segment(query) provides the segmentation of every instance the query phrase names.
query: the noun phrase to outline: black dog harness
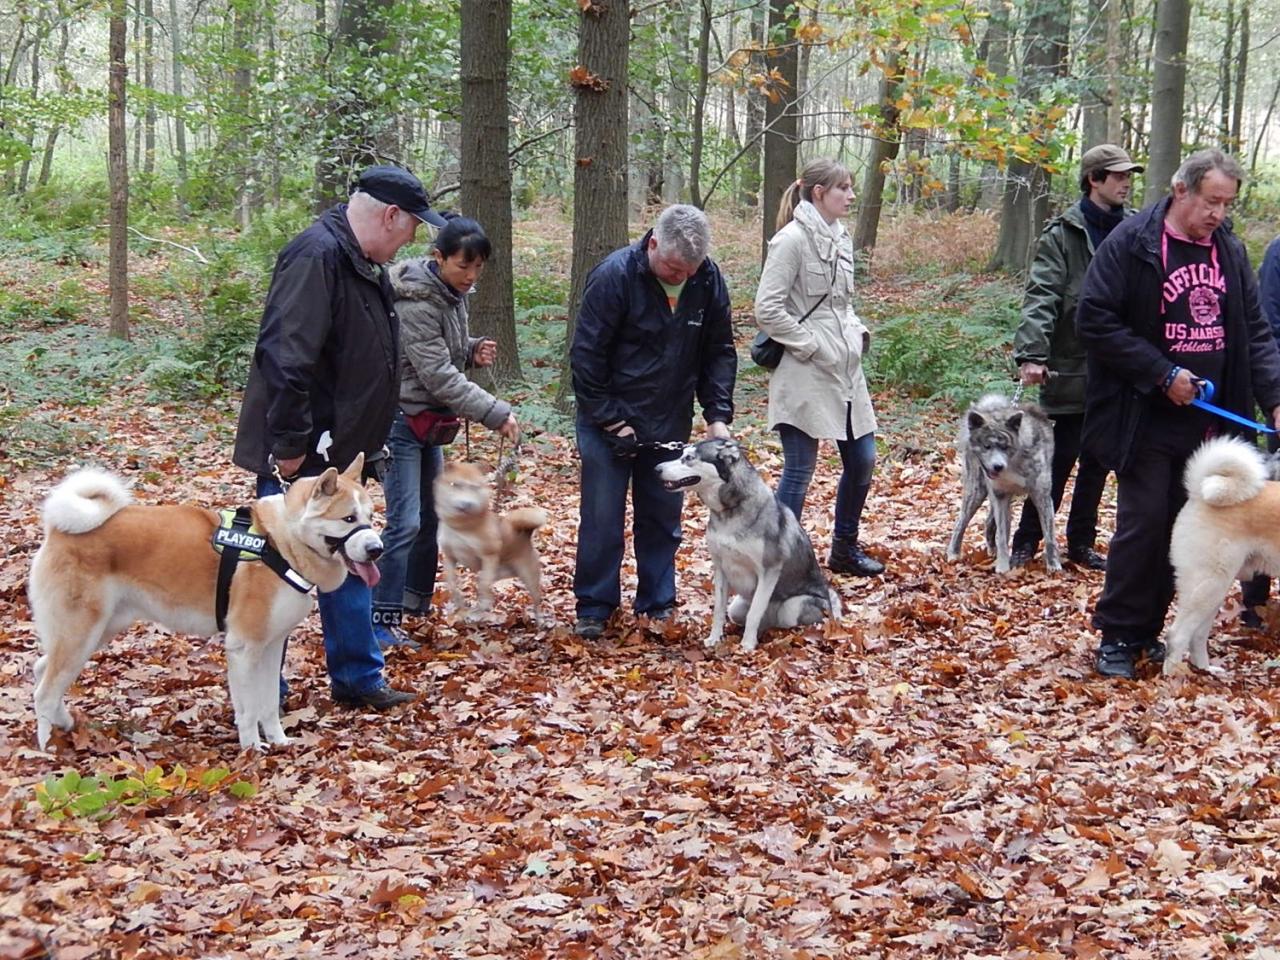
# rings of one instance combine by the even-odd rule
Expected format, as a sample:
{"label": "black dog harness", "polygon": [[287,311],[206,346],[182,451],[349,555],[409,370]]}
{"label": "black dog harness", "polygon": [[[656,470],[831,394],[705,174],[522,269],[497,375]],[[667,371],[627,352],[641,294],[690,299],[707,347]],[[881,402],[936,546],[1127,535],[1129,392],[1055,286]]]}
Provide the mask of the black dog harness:
{"label": "black dog harness", "polygon": [[261,561],[290,586],[301,593],[308,593],[314,585],[296,572],[268,539],[253,526],[250,507],[241,507],[234,510],[219,511],[221,520],[211,539],[212,546],[221,556],[218,570],[215,597],[215,614],[218,631],[226,631],[225,619],[229,604],[230,587],[237,565],[241,562]]}

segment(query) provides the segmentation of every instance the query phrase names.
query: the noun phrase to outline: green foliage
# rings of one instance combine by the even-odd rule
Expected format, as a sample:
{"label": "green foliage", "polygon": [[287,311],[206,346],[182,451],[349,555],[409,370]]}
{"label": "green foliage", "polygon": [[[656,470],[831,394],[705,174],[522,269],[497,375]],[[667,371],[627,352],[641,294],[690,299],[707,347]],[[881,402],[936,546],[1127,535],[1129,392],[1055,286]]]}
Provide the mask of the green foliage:
{"label": "green foliage", "polygon": [[116,816],[122,808],[134,808],[160,804],[171,797],[211,795],[222,789],[238,799],[249,799],[257,793],[253,783],[233,779],[230,769],[219,767],[189,774],[179,763],[166,775],[162,767],[140,768],[118,775],[103,772],[88,777],[72,769],[48,776],[34,787],[34,797],[45,814],[56,820],[75,818],[103,821]]}
{"label": "green foliage", "polygon": [[867,362],[873,389],[889,389],[918,400],[941,400],[960,405],[991,389],[1010,389],[1014,369],[1008,353],[1019,315],[1019,293],[1012,284],[994,282],[978,288],[939,297],[945,308],[918,310],[875,320],[873,346]]}

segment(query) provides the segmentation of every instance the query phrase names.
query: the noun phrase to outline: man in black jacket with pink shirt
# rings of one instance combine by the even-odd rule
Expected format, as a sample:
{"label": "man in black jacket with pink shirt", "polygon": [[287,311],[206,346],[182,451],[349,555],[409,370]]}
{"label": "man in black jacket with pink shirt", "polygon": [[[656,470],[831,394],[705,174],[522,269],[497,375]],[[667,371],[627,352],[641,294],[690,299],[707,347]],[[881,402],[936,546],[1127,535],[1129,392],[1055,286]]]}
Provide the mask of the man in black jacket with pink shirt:
{"label": "man in black jacket with pink shirt", "polygon": [[1096,605],[1092,624],[1102,633],[1095,667],[1101,675],[1133,679],[1138,658],[1160,659],[1164,651],[1158,639],[1175,589],[1168,554],[1172,524],[1186,499],[1183,476],[1186,460],[1206,437],[1241,429],[1191,404],[1200,379],[1215,383],[1214,404],[1251,419],[1255,401],[1280,424],[1280,350],[1260,309],[1255,278],[1242,243],[1232,233],[1226,218],[1244,175],[1237,161],[1214,148],[1192,154],[1173,176],[1171,195],[1120,224],[1098,249],[1086,275],[1077,315],[1077,329],[1089,356],[1083,443],[1119,478],[1116,530],[1110,546],[1103,592]]}

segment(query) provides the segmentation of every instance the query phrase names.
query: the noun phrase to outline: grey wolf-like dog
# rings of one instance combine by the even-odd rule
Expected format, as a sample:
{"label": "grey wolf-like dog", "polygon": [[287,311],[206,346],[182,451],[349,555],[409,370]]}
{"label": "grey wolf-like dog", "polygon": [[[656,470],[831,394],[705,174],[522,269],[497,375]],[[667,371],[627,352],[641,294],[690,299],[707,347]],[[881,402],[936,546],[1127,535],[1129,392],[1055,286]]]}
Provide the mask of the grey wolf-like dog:
{"label": "grey wolf-like dog", "polygon": [[[657,465],[656,471],[668,490],[691,489],[709,509],[706,540],[714,571],[714,604],[712,629],[704,644],[709,648],[717,646],[723,638],[726,615],[743,626],[742,650],[755,650],[761,630],[809,625],[841,615],[839,597],[829,586],[819,566],[809,538],[790,509],[778,503],[736,441],[714,438],[685,446],[680,458]],[[728,593],[736,594],[731,606]]]}
{"label": "grey wolf-like dog", "polygon": [[951,561],[959,560],[964,530],[985,499],[991,508],[985,528],[988,551],[995,556],[997,573],[1010,572],[1011,499],[1023,495],[1036,507],[1041,523],[1046,568],[1050,571],[1062,570],[1054,533],[1054,511],[1051,487],[1051,469],[1053,453],[1053,430],[1051,421],[1036,404],[1015,404],[1004,396],[991,393],[973,404],[962,418],[956,447],[962,459],[963,491],[959,516],[950,540],[946,558]]}

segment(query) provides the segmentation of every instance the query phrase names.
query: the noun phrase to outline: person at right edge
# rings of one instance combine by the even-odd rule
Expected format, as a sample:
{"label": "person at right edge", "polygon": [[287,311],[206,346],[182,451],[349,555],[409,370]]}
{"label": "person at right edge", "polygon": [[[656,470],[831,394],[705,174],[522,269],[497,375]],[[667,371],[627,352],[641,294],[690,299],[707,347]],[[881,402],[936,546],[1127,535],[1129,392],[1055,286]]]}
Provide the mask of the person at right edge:
{"label": "person at right edge", "polygon": [[1244,418],[1252,417],[1255,401],[1280,424],[1280,351],[1259,306],[1256,281],[1243,245],[1232,231],[1227,216],[1245,174],[1239,162],[1217,149],[1206,149],[1187,157],[1172,178],[1170,195],[1121,223],[1096,253],[1085,276],[1077,318],[1077,330],[1087,352],[1086,406],[1083,443],[1118,479],[1116,529],[1110,545],[1103,590],[1095,606],[1092,625],[1101,632],[1095,670],[1103,676],[1135,679],[1138,660],[1163,660],[1164,648],[1158,639],[1174,592],[1173,572],[1168,558],[1172,524],[1186,500],[1183,477],[1187,459],[1208,436],[1253,433],[1192,404],[1202,379],[1215,383],[1214,404]]}
{"label": "person at right edge", "polygon": [[[1144,171],[1121,147],[1104,143],[1086,151],[1081,160],[1080,199],[1048,223],[1041,235],[1027,279],[1020,321],[1014,340],[1014,357],[1022,385],[1040,384],[1040,404],[1053,423],[1054,442],[1050,489],[1055,511],[1060,507],[1073,466],[1076,474],[1066,529],[1068,560],[1093,570],[1105,569],[1106,559],[1095,550],[1099,505],[1108,472],[1080,443],[1085,403],[1085,352],[1074,329],[1077,301],[1086,270],[1097,248],[1127,214],[1124,204],[1130,193],[1133,175]],[[1042,529],[1037,511],[1028,497],[1023,506],[1020,522],[1011,539],[1011,565],[1024,566],[1034,558],[1040,543]]]}
{"label": "person at right edge", "polygon": [[853,309],[854,262],[852,241],[840,220],[848,214],[854,195],[849,169],[830,158],[816,158],[806,164],[800,177],[783,193],[777,217],[778,232],[771,238],[756,294],[755,313],[758,328],[785,347],[779,366],[770,372],[768,422],[780,436],[785,462],[775,498],[800,518],[816,466],[820,439],[835,440],[843,468],[837,486],[833,538],[827,565],[832,572],[866,576],[882,575],[886,567],[859,546],[860,521],[874,471],[876,421],[862,363],[871,335]]}
{"label": "person at right edge", "polygon": [[[1258,273],[1259,292],[1262,310],[1279,345],[1280,343],[1280,237],[1275,237],[1268,246]],[[1241,622],[1252,629],[1261,629],[1264,625],[1263,619],[1257,608],[1266,606],[1271,588],[1271,578],[1265,574],[1259,574],[1249,580],[1242,582],[1242,602],[1244,608],[1240,615]],[[1266,434],[1265,439],[1268,453],[1276,453],[1280,448],[1280,437],[1275,434]]]}

